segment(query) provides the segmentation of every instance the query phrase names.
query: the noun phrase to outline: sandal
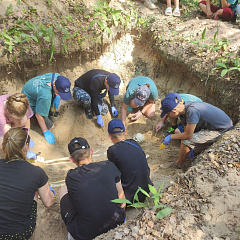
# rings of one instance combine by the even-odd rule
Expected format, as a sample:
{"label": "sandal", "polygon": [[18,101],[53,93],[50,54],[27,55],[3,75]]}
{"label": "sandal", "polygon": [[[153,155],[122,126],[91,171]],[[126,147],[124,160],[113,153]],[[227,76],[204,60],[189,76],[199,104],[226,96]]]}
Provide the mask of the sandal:
{"label": "sandal", "polygon": [[172,15],[176,17],[180,17],[180,12],[179,8],[175,8]]}
{"label": "sandal", "polygon": [[167,7],[165,11],[165,15],[170,16],[172,16],[172,8],[171,7]]}

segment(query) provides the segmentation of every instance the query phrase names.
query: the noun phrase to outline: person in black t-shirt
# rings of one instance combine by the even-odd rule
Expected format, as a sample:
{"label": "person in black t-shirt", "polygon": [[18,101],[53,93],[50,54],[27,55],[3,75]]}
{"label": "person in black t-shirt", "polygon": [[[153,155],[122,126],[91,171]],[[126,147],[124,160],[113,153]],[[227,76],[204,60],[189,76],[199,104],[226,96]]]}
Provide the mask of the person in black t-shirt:
{"label": "person in black t-shirt", "polygon": [[44,170],[37,166],[35,166],[26,161],[26,156],[29,146],[30,138],[28,128],[12,128],[7,132],[6,132],[3,138],[3,143],[4,159],[0,159],[0,239],[9,240],[29,239],[33,233],[36,223],[37,207],[38,195],[39,195],[44,205],[49,207],[53,204],[55,199],[54,195],[54,191],[48,184],[48,178]]}
{"label": "person in black t-shirt", "polygon": [[[97,118],[97,123],[101,126],[105,126],[101,115],[106,115],[108,111],[108,107],[106,103],[104,103],[103,99],[106,95],[108,90],[111,107],[111,112],[113,117],[115,117],[119,114],[115,106],[114,99],[114,95],[119,95],[119,86],[121,81],[119,76],[115,73],[111,73],[107,71],[99,69],[94,69],[87,72],[78,78],[75,83],[73,90],[73,97],[80,105],[84,107],[87,118],[91,119],[93,118],[92,111],[96,114]],[[101,93],[104,89],[105,91]]]}
{"label": "person in black t-shirt", "polygon": [[69,152],[71,156],[69,160],[77,165],[76,169],[71,169],[67,174],[66,181],[66,185],[59,190],[60,204],[62,218],[66,225],[69,233],[75,240],[92,239],[101,234],[106,232],[111,229],[124,222],[126,217],[124,208],[126,204],[119,205],[110,201],[119,198],[125,198],[120,179],[121,175],[117,168],[109,161],[96,162],[92,163],[91,159],[93,152],[86,140],[82,138],[73,138],[68,145]]}
{"label": "person in black t-shirt", "polygon": [[[142,149],[136,141],[132,139],[126,139],[126,133],[124,125],[120,119],[114,119],[108,123],[108,130],[109,136],[112,141],[114,145],[108,148],[107,152],[108,160],[114,163],[117,167],[121,173],[121,180],[125,195],[128,200],[132,202],[135,194],[139,187],[143,188],[146,192],[150,193],[149,192],[148,184],[152,185],[150,178],[150,171],[144,151]],[[140,193],[138,195],[140,201],[143,202],[145,198],[144,194]]]}

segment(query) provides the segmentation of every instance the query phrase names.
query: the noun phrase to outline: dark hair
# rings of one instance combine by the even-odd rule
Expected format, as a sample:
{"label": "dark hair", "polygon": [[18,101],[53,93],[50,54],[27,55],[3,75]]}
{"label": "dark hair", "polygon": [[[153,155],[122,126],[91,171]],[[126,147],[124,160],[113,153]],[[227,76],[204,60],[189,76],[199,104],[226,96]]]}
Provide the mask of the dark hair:
{"label": "dark hair", "polygon": [[[109,135],[113,138],[119,138],[125,135],[125,131],[121,132],[112,134]],[[113,129],[113,131],[117,131],[115,132],[120,131],[123,130],[119,127],[117,127]]]}
{"label": "dark hair", "polygon": [[71,154],[71,156],[74,160],[75,161],[79,163],[80,162],[88,158],[89,158],[90,154],[90,148],[86,148],[88,149],[82,149],[78,150]]}
{"label": "dark hair", "polygon": [[24,117],[27,112],[27,111],[29,108],[29,102],[25,94],[23,93],[16,93],[8,97],[6,103],[5,107],[7,111],[7,114],[14,115],[20,118]]}
{"label": "dark hair", "polygon": [[5,160],[10,161],[14,159],[22,159],[26,160],[26,153],[24,153],[23,148],[25,145],[25,143],[29,143],[30,139],[30,137],[26,131],[19,127],[20,128],[12,128],[4,134],[2,146],[3,151]]}

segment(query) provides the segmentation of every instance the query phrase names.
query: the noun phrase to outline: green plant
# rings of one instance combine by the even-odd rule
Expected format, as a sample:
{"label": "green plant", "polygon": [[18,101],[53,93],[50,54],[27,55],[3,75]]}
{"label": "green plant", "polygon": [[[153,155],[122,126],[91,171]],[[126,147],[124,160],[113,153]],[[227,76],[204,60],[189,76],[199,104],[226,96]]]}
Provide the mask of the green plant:
{"label": "green plant", "polygon": [[238,57],[232,58],[235,55],[232,53],[228,53],[223,57],[219,58],[216,63],[216,67],[211,70],[213,71],[217,69],[224,69],[221,72],[221,76],[224,77],[227,73],[229,79],[229,72],[234,70],[238,70],[240,73],[240,62]]}
{"label": "green plant", "polygon": [[[154,187],[152,185],[148,185],[149,189],[152,194],[152,196],[151,196],[144,190],[140,187],[138,189],[135,194],[132,202],[126,199],[116,199],[112,200],[112,202],[117,203],[124,203],[129,204],[126,206],[131,207],[137,208],[150,207],[152,204],[152,208],[155,210],[161,209],[162,210],[158,211],[155,217],[157,219],[163,218],[167,216],[171,213],[173,209],[164,204],[159,204],[161,197],[162,199],[163,193],[161,193],[161,190],[163,186],[164,182],[163,182],[161,186],[160,185],[158,190]],[[138,193],[141,192],[146,196],[146,203],[140,202],[138,197]],[[152,200],[152,201],[149,200],[153,199]]]}
{"label": "green plant", "polygon": [[[227,47],[228,46],[230,45],[230,41],[227,39],[218,40],[217,37],[218,33],[218,29],[215,33],[213,38],[211,38],[211,42],[208,44],[204,43],[204,41],[206,38],[206,28],[205,28],[202,33],[201,38],[200,40],[196,40],[196,41],[191,40],[190,42],[196,44],[199,48],[197,52],[201,52],[205,49],[209,49],[212,52],[218,51],[218,50],[222,51],[226,51]],[[200,45],[200,43],[201,42],[204,44]]]}
{"label": "green plant", "polygon": [[101,32],[102,31],[106,30],[110,35],[112,33],[109,27],[109,26],[113,24],[117,27],[119,23],[120,22],[124,24],[125,22],[122,11],[123,10],[117,10],[114,8],[109,7],[108,3],[105,1],[98,1],[96,6],[93,7],[94,11],[93,15],[93,19],[90,23],[89,25],[89,29],[91,29],[95,23],[96,24],[100,27]]}
{"label": "green plant", "polygon": [[6,16],[10,16],[8,15],[13,14],[13,11],[12,4],[10,4],[7,8],[5,14]]}

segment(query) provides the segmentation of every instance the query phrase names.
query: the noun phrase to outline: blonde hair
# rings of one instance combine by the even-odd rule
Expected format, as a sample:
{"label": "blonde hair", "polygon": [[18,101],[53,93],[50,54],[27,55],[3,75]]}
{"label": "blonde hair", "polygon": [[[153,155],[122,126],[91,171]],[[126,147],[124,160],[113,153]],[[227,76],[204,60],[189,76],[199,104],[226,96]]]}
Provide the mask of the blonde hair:
{"label": "blonde hair", "polygon": [[7,111],[8,114],[13,115],[19,118],[21,118],[25,116],[29,107],[29,102],[25,94],[23,93],[16,93],[8,97],[6,103],[5,107]]}
{"label": "blonde hair", "polygon": [[25,143],[29,143],[30,139],[30,137],[26,131],[19,127],[20,128],[12,128],[8,131],[5,134],[3,138],[2,148],[4,153],[4,156],[5,160],[10,161],[14,159],[22,159],[26,160],[26,153],[24,153],[23,148],[25,145]]}

